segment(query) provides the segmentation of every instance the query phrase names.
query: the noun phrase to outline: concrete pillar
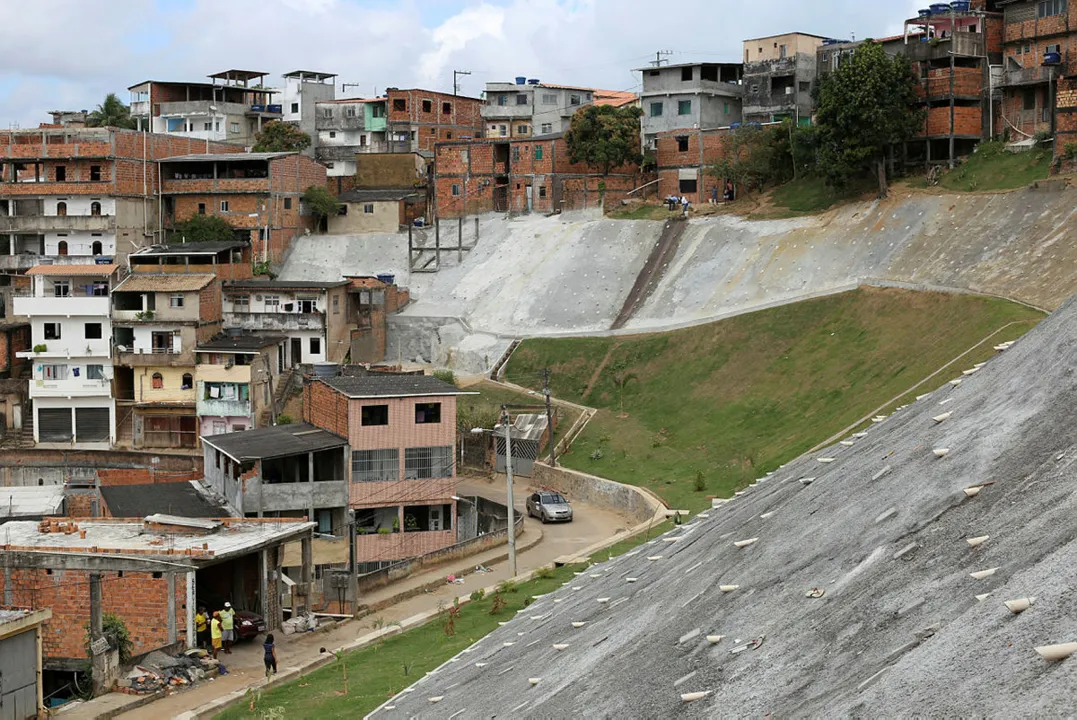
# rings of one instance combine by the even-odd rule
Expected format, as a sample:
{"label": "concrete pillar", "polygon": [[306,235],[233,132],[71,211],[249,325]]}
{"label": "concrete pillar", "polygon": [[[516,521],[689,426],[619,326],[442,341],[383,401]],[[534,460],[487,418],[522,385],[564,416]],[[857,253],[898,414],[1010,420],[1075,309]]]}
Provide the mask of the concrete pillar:
{"label": "concrete pillar", "polygon": [[[90,631],[91,641],[103,637],[103,596],[101,583],[102,577],[99,573],[91,573],[89,577],[90,603]],[[91,660],[93,683],[93,692],[94,696],[104,693],[107,689],[105,685],[106,681],[106,653],[96,654],[91,651]]]}
{"label": "concrete pillar", "polygon": [[176,617],[176,574],[173,572],[168,572],[166,576],[167,592],[168,593],[166,602],[167,606],[167,622],[168,644],[175,644],[178,640],[178,635]]}
{"label": "concrete pillar", "polygon": [[258,611],[267,619],[267,623],[272,624],[272,620],[268,616],[269,602],[268,563],[267,550],[263,549],[259,554],[259,573],[260,589],[261,607]]}
{"label": "concrete pillar", "polygon": [[44,705],[43,686],[43,660],[42,627],[39,623],[35,628],[36,658],[36,678],[37,700],[38,715],[43,718],[48,716]]}
{"label": "concrete pillar", "polygon": [[186,643],[189,649],[197,646],[197,640],[195,616],[197,608],[196,575],[196,571],[190,571],[186,573]]}
{"label": "concrete pillar", "polygon": [[[310,595],[313,582],[312,541],[312,533],[301,539],[301,583],[306,594],[302,599],[302,608],[305,612],[310,606]],[[293,618],[298,612],[300,608],[293,608]]]}
{"label": "concrete pillar", "polygon": [[314,498],[315,494],[314,481],[314,452],[308,454],[308,493],[309,519],[316,522],[315,511],[315,502]]}

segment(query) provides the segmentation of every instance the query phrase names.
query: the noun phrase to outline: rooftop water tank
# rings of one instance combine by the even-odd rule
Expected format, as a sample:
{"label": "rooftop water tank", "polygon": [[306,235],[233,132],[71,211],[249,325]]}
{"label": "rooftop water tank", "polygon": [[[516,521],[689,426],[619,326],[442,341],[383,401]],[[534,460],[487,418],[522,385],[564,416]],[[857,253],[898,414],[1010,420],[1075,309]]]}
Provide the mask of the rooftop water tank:
{"label": "rooftop water tank", "polygon": [[515,79],[515,83],[518,85],[525,85],[527,80],[526,76],[517,76]]}
{"label": "rooftop water tank", "polygon": [[969,0],[954,0],[950,3],[953,11],[955,12],[964,13],[969,12],[971,4]]}
{"label": "rooftop water tank", "polygon": [[918,10],[918,14],[920,18],[931,16],[932,12],[930,8],[923,8]]}
{"label": "rooftop water tank", "polygon": [[540,83],[540,79],[536,78],[529,78],[527,82],[528,85],[537,85]]}
{"label": "rooftop water tank", "polygon": [[391,285],[395,283],[395,275],[391,274],[381,273],[376,275],[376,279],[381,282]]}
{"label": "rooftop water tank", "polygon": [[313,364],[313,376],[322,378],[329,377],[336,377],[340,375],[340,367],[338,363],[328,362],[319,362]]}
{"label": "rooftop water tank", "polygon": [[950,3],[936,3],[929,6],[932,14],[938,14],[949,13],[951,9]]}
{"label": "rooftop water tank", "polygon": [[1060,53],[1056,52],[1049,52],[1044,54],[1043,59],[1043,65],[1059,65],[1061,62],[1061,57]]}

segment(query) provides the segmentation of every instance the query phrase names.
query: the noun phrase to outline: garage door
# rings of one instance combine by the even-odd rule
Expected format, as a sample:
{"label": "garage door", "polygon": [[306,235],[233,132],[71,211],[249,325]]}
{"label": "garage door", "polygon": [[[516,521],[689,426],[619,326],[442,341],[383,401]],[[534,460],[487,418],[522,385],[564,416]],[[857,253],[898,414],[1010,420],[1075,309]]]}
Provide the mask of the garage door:
{"label": "garage door", "polygon": [[38,412],[38,435],[41,442],[70,442],[72,438],[71,408],[40,408]]}
{"label": "garage door", "polygon": [[76,436],[79,442],[110,442],[110,408],[77,408],[75,421],[76,425]]}

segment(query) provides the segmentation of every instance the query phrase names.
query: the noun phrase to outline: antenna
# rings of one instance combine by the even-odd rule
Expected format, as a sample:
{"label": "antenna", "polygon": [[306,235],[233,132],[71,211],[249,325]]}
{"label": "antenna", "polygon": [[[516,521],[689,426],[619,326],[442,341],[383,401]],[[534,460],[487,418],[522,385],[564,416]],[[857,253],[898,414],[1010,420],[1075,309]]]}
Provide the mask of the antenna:
{"label": "antenna", "polygon": [[453,81],[453,93],[455,97],[457,95],[460,87],[457,78],[460,76],[470,76],[472,73],[469,71],[454,70],[453,73],[454,76]]}
{"label": "antenna", "polygon": [[671,56],[674,52],[667,50],[660,50],[656,52],[656,60],[651,62],[652,66],[659,67],[664,63],[668,64],[668,60],[667,57]]}
{"label": "antenna", "polygon": [[347,89],[351,87],[358,87],[362,86],[358,83],[342,83],[341,88],[341,93],[347,93]]}

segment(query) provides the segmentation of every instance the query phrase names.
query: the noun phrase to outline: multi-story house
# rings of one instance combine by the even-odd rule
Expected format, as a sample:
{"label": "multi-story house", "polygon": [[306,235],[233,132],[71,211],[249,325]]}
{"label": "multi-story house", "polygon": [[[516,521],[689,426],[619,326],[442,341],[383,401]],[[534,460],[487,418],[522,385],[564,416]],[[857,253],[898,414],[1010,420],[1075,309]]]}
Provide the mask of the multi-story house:
{"label": "multi-story house", "polygon": [[1001,80],[1001,110],[995,120],[995,133],[1004,133],[1008,131],[1012,140],[1028,140],[1040,132],[1056,136],[1055,152],[1062,153],[1065,144],[1077,141],[1077,82],[1073,79],[1077,71],[1077,3],[1064,0],[999,0],[995,4],[1003,13],[1003,74]]}
{"label": "multi-story house", "polygon": [[115,439],[115,407],[112,392],[112,334],[109,293],[117,272],[115,264],[84,264],[80,265],[39,265],[27,271],[33,284],[29,292],[15,296],[14,311],[30,320],[33,348],[21,354],[30,359],[33,367],[29,394],[32,405],[34,441],[38,443],[57,443],[83,449],[108,449]]}
{"label": "multi-story house", "polygon": [[[327,178],[350,178],[356,174],[356,155],[360,153],[385,153],[394,150],[403,151],[410,146],[410,142],[399,143],[394,149],[386,139],[387,117],[387,100],[383,98],[371,99],[348,99],[318,102],[316,106],[315,127],[315,158],[327,167]],[[338,194],[350,188],[343,186],[333,188]]]}
{"label": "multi-story house", "polygon": [[165,274],[182,273],[211,274],[220,280],[248,279],[253,275],[250,243],[244,240],[231,241],[191,243],[180,242],[166,245],[156,245],[139,250],[128,257],[129,267],[132,273],[148,273]]}
{"label": "multi-story house", "polygon": [[196,346],[195,391],[199,436],[218,435],[272,424],[275,420],[273,413],[274,393],[282,365],[286,337],[282,336],[265,336],[237,333],[233,331]]}
{"label": "multi-story house", "polygon": [[[335,74],[302,70],[296,70],[283,75],[285,83],[280,93],[284,121],[295,125],[314,140],[317,136],[316,119],[316,108],[318,103],[335,99]],[[313,143],[305,152],[308,156],[314,156],[315,148]]]}
{"label": "multi-story house", "polygon": [[675,130],[705,130],[726,127],[741,121],[741,108],[744,92],[741,82],[743,67],[740,63],[688,63],[636,69],[642,73],[642,139],[645,147],[654,151],[659,133]]}
{"label": "multi-story house", "polygon": [[637,101],[635,95],[630,93],[543,83],[536,79],[517,77],[515,83],[505,82],[489,82],[486,87],[486,104],[481,107],[481,116],[485,126],[485,137],[511,139],[557,134],[568,130],[572,117],[580,108],[593,104],[622,105]]}
{"label": "multi-story house", "polygon": [[325,282],[286,281],[255,278],[224,283],[223,318],[225,328],[242,330],[257,335],[286,336],[283,347],[282,368],[292,368],[302,363],[341,362],[348,353],[350,336],[348,318],[348,281]]}
{"label": "multi-story house", "polygon": [[358,531],[356,554],[361,571],[370,571],[399,560],[421,555],[456,544],[456,397],[468,393],[430,376],[370,374],[358,377],[320,378],[306,385],[304,409],[306,421],[346,439],[351,448],[350,506],[355,512]]}
{"label": "multi-story house", "polygon": [[[395,145],[404,145],[404,151],[432,153],[437,142],[456,139],[465,139],[483,136],[482,100],[422,89],[408,89],[388,88],[387,93],[387,107],[388,111],[387,130],[389,141]],[[394,146],[393,152],[401,151]]]}
{"label": "multi-story house", "polygon": [[137,448],[194,448],[198,446],[199,430],[196,412],[195,347],[210,340],[221,333],[221,286],[213,274],[157,273],[133,273],[112,290],[115,389],[117,408],[117,444]]}
{"label": "multi-story house", "polygon": [[255,260],[279,262],[287,246],[295,236],[312,227],[310,216],[301,213],[301,196],[310,186],[326,186],[326,168],[305,155],[293,152],[273,153],[199,154],[167,158],[160,163],[164,228],[172,229],[195,215],[214,215],[224,219],[251,243]]}
{"label": "multi-story house", "polygon": [[810,124],[813,109],[811,92],[817,73],[817,50],[827,38],[804,33],[785,34],[747,40],[743,42],[744,62],[743,83],[744,87],[743,118],[745,122],[773,122],[791,118],[799,125]]}
{"label": "multi-story house", "polygon": [[129,87],[131,116],[139,122],[140,128],[155,133],[173,134],[192,139],[226,143],[248,147],[254,145],[256,136],[266,122],[282,119],[282,107],[273,100],[274,91],[263,87],[266,73],[254,71],[228,70],[208,76],[212,82],[167,82],[148,80]]}

